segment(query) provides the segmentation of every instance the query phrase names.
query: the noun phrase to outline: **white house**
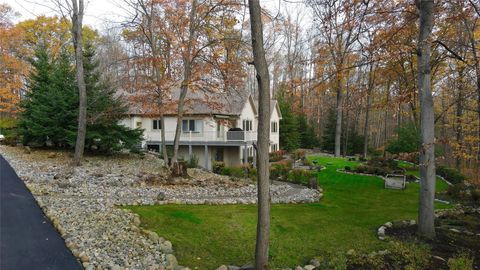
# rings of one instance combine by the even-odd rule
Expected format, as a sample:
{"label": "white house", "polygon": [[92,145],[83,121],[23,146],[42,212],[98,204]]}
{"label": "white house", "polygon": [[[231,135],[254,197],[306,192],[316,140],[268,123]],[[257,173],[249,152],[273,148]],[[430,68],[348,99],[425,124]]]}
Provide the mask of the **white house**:
{"label": "white house", "polygon": [[[221,93],[209,94],[203,93],[189,93],[186,98],[185,107],[179,144],[179,157],[188,160],[194,156],[198,159],[198,165],[210,170],[214,161],[222,161],[228,166],[238,166],[249,161],[255,162],[255,152],[253,146],[257,140],[258,113],[257,102],[251,95],[244,95],[240,93],[228,94]],[[160,151],[161,145],[161,129],[165,128],[165,138],[167,147],[173,145],[177,120],[176,106],[170,106],[170,109],[164,109],[165,123],[164,128],[157,114],[145,111],[144,106],[136,106],[130,107],[129,117],[122,120],[123,124],[131,128],[144,128],[144,139],[141,146]],[[271,99],[270,152],[279,150],[279,122],[282,117],[277,101]],[[174,105],[178,98],[172,97],[169,102]]]}

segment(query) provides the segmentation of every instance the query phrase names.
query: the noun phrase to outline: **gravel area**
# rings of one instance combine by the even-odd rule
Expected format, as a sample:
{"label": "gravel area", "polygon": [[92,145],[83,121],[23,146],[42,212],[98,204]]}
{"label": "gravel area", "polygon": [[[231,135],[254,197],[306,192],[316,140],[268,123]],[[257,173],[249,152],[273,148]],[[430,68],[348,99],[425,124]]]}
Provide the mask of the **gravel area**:
{"label": "gravel area", "polygon": [[[64,238],[68,246],[88,270],[97,269],[185,269],[177,264],[171,243],[151,232],[141,229],[138,216],[115,206],[124,205],[148,205],[174,203],[181,204],[219,204],[256,203],[256,185],[247,180],[231,178],[217,175],[197,169],[189,169],[190,179],[168,179],[162,167],[162,160],[148,154],[142,158],[136,155],[117,155],[109,157],[87,157],[82,167],[71,168],[68,163],[71,159],[70,154],[66,152],[32,151],[17,147],[0,146],[0,152],[9,162],[26,184],[44,211]],[[319,191],[276,182],[271,187],[272,203],[297,203],[318,201],[322,195]]]}

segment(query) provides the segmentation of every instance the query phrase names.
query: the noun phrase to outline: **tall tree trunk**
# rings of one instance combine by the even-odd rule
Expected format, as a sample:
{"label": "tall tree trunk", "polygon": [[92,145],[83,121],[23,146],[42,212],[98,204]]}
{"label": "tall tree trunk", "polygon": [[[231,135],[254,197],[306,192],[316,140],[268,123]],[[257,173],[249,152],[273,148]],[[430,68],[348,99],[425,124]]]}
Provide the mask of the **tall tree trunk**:
{"label": "tall tree trunk", "polygon": [[192,50],[193,40],[195,35],[195,31],[194,22],[196,15],[197,0],[192,0],[191,9],[189,17],[189,37],[187,45],[187,51],[183,57],[184,73],[184,77],[181,86],[180,96],[178,101],[177,120],[176,131],[175,129],[174,146],[172,160],[172,167],[176,165],[178,153],[180,136],[184,110],[184,105],[190,82],[192,73]]}
{"label": "tall tree trunk", "polygon": [[367,99],[366,110],[364,128],[364,143],[363,156],[366,160],[368,154],[369,130],[369,116],[372,100],[371,96],[373,85],[374,75],[372,74],[373,70],[373,64],[370,64],[370,68],[368,77],[367,94]]}
{"label": "tall tree trunk", "polygon": [[252,38],[252,46],[254,59],[254,63],[257,73],[257,79],[259,87],[259,111],[258,134],[257,157],[257,178],[258,214],[256,244],[255,257],[255,269],[258,270],[268,269],[268,256],[269,242],[270,220],[270,201],[269,158],[270,124],[270,82],[267,62],[266,61],[263,40],[263,30],[261,18],[261,8],[258,0],[249,0],[249,4]]}
{"label": "tall tree trunk", "polygon": [[385,159],[386,155],[386,151],[388,139],[388,111],[389,107],[388,106],[390,98],[390,81],[389,79],[387,83],[386,96],[386,103],[384,115],[384,145],[383,156]]}
{"label": "tall tree trunk", "polygon": [[420,151],[420,198],[419,213],[418,217],[419,221],[418,232],[420,236],[432,239],[435,237],[434,217],[434,207],[435,185],[436,178],[435,173],[434,116],[433,105],[433,101],[431,89],[431,72],[430,63],[431,51],[430,44],[428,39],[433,27],[434,0],[416,0],[416,5],[420,14],[420,28],[417,47],[418,60],[418,82],[421,110],[421,131],[422,143]]}
{"label": "tall tree trunk", "polygon": [[337,74],[336,83],[337,90],[336,117],[335,141],[335,157],[340,157],[341,155],[341,140],[342,128],[343,98],[343,93],[342,95],[340,76],[341,75]]}
{"label": "tall tree trunk", "polygon": [[463,95],[464,80],[463,75],[463,68],[459,72],[457,95],[456,112],[456,140],[458,147],[457,152],[455,156],[455,166],[457,170],[461,170],[461,160],[462,162],[461,154],[463,151],[463,124],[462,124],[464,108]]}
{"label": "tall tree trunk", "polygon": [[73,163],[74,166],[80,166],[84,151],[85,144],[86,128],[87,102],[86,84],[85,83],[83,61],[83,53],[82,26],[84,11],[84,1],[82,0],[72,0],[72,29],[73,43],[75,51],[76,69],[76,73],[79,96],[79,105],[78,126]]}

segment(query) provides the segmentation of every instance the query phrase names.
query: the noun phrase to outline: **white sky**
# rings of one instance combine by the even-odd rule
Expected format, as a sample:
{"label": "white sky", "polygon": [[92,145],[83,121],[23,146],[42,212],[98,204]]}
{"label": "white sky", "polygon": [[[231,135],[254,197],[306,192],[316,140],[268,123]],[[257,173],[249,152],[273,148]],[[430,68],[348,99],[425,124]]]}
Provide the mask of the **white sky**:
{"label": "white sky", "polygon": [[[88,25],[100,30],[116,25],[124,20],[128,13],[126,12],[124,2],[122,5],[122,0],[85,0],[85,7],[84,24]],[[20,13],[20,17],[16,19],[16,22],[34,18],[37,16],[42,15],[52,16],[61,14],[58,8],[52,0],[0,0],[0,3],[5,3],[11,6],[16,12]],[[260,0],[261,4],[273,13],[279,12],[278,11],[279,6],[283,13],[287,9],[290,13],[293,10],[303,10],[306,8],[301,4],[288,3],[282,0]],[[66,2],[71,0],[62,0]]]}

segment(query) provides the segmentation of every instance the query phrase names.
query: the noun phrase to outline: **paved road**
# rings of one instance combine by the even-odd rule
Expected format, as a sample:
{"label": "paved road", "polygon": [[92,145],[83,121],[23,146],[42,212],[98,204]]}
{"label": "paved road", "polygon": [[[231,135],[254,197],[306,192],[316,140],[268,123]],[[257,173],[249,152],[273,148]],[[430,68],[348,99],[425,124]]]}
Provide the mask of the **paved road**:
{"label": "paved road", "polygon": [[65,245],[64,241],[44,214],[29,191],[25,186],[22,180],[18,178],[15,172],[0,154],[0,269],[3,270],[57,270],[72,270],[83,269],[79,263]]}

